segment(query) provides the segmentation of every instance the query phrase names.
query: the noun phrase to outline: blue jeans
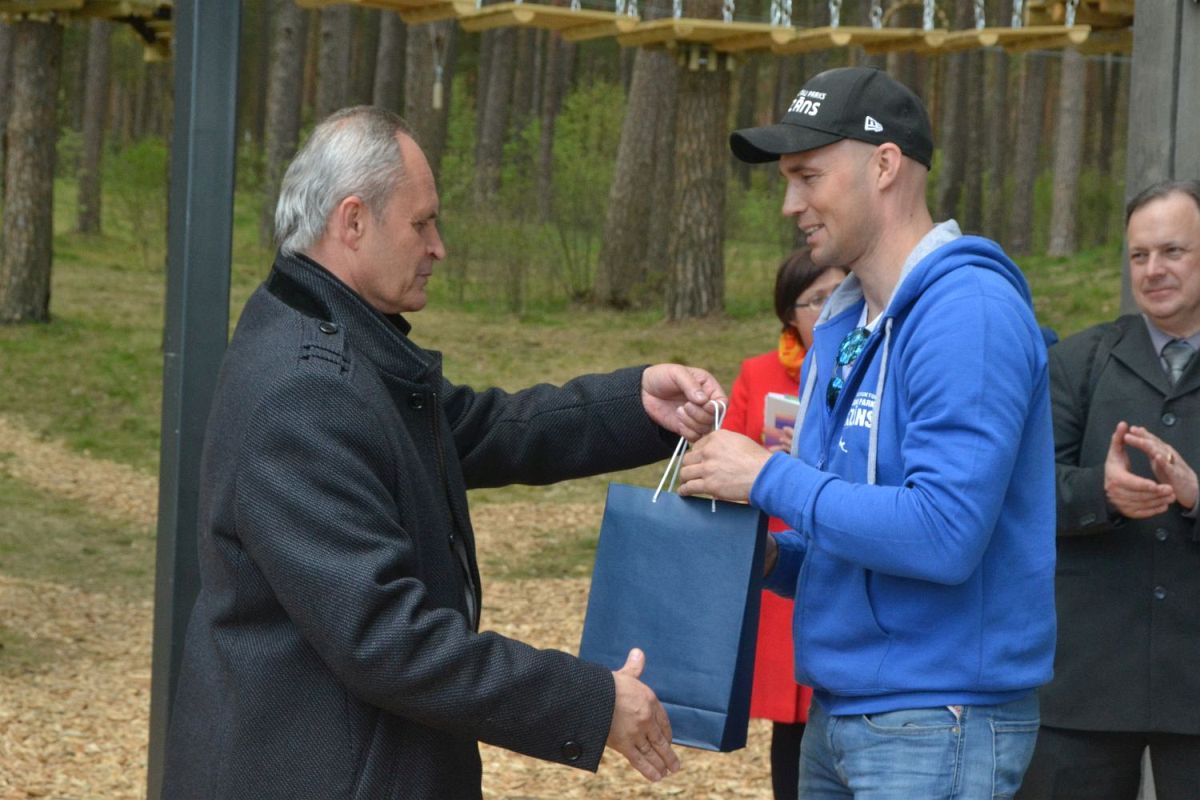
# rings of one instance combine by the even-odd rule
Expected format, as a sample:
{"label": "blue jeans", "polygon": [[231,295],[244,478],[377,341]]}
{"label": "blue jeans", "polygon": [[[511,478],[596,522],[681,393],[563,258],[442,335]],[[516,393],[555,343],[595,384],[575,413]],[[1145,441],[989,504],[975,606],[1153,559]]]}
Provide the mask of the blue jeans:
{"label": "blue jeans", "polygon": [[903,710],[856,716],[829,716],[817,703],[813,704],[801,748],[799,796],[805,800],[826,800],[850,798],[861,800],[1007,800],[1017,791],[1033,752],[1039,725],[1039,710],[1036,692],[1024,698],[996,706],[967,706]]}

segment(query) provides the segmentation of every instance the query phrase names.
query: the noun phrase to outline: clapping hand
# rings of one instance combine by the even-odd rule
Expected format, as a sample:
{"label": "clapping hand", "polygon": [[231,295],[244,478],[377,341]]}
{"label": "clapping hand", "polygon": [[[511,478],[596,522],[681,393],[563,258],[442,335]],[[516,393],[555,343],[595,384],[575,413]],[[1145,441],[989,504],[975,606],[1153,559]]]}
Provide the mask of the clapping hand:
{"label": "clapping hand", "polygon": [[[1164,481],[1160,482],[1141,477],[1132,472],[1129,458],[1125,448],[1127,444],[1150,454],[1153,468],[1157,477],[1160,471],[1166,472],[1166,468],[1174,468],[1177,459],[1182,466],[1182,460],[1163,452],[1160,459],[1165,462],[1156,469],[1153,465],[1158,455],[1151,441],[1163,443],[1143,428],[1137,428],[1142,433],[1132,433],[1129,425],[1123,421],[1117,425],[1112,436],[1104,467],[1104,488],[1107,500],[1120,514],[1131,519],[1143,519],[1163,513],[1177,500],[1176,490],[1170,482]],[[1192,504],[1196,500],[1193,493]],[[1169,457],[1172,463],[1166,462]]]}

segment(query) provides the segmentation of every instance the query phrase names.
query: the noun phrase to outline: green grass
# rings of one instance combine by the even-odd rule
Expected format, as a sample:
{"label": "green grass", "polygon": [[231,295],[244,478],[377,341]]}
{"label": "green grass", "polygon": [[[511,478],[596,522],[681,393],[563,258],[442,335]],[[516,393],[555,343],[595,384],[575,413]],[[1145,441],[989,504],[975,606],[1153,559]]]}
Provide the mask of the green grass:
{"label": "green grass", "polygon": [[152,532],[105,519],[79,504],[33,488],[0,472],[0,540],[0,573],[14,577],[72,585],[88,591],[143,597],[147,595],[152,582],[154,543]]}

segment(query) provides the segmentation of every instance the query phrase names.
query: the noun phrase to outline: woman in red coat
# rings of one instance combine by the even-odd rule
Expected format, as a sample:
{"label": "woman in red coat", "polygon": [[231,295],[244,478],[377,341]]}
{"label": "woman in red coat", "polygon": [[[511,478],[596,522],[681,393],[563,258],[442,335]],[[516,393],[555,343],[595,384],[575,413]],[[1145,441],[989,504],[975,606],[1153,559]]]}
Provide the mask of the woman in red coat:
{"label": "woman in red coat", "polygon": [[[764,406],[768,392],[797,396],[800,365],[811,342],[813,326],[824,302],[848,273],[840,269],[814,266],[805,250],[796,250],[782,263],[777,273],[774,294],[775,310],[783,326],[777,349],[745,360],[733,385],[723,428],[748,435],[767,446],[764,434]],[[795,683],[792,632],[793,602],[764,590],[762,600],[751,709],[752,716],[772,720],[771,771],[775,799],[797,798],[799,751],[812,691]],[[778,432],[782,442],[768,446],[773,450],[791,450],[791,427]],[[772,517],[768,530],[779,531],[788,526]]]}

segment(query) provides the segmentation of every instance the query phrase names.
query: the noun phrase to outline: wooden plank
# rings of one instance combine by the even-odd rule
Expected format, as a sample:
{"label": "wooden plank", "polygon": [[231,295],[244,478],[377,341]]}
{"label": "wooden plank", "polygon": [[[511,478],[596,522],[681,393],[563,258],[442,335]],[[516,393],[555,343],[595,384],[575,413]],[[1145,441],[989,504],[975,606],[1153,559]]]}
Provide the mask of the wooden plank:
{"label": "wooden plank", "polygon": [[787,43],[772,47],[772,52],[778,55],[792,55],[847,46],[853,38],[849,28],[822,27],[818,28],[797,30],[796,35]]}
{"label": "wooden plank", "polygon": [[82,8],[84,0],[0,0],[0,14],[12,15],[45,13],[52,12],[75,12]]}
{"label": "wooden plank", "polygon": [[618,15],[611,21],[582,25],[564,29],[561,33],[563,39],[573,42],[587,41],[599,38],[610,38],[634,31],[639,23],[638,17],[627,15]]}
{"label": "wooden plank", "polygon": [[1011,53],[1018,53],[1041,49],[1060,49],[1082,45],[1090,36],[1091,28],[1083,24],[1070,27],[1058,26],[1042,26],[1018,29],[1007,29],[1011,31],[1022,31],[1020,35],[1001,36],[998,44]]}
{"label": "wooden plank", "polygon": [[762,50],[766,51],[778,46],[786,45],[796,37],[796,29],[789,27],[773,26],[763,23],[763,30],[755,32],[742,34],[716,43],[715,48],[721,52],[732,53]]}
{"label": "wooden plank", "polygon": [[[1088,25],[1094,28],[1115,28],[1128,27],[1132,19],[1132,14],[1116,13],[1107,13],[1099,3],[1081,3],[1077,8],[1074,22],[1078,25]],[[1060,0],[1051,3],[1029,3],[1026,10],[1025,24],[1031,26],[1066,24],[1066,5]]]}
{"label": "wooden plank", "polygon": [[470,11],[465,13],[460,4],[449,2],[438,2],[419,7],[413,7],[409,6],[402,9],[393,9],[407,25],[415,25],[458,18],[466,13],[473,13],[474,5],[470,3]]}
{"label": "wooden plank", "polygon": [[864,48],[868,54],[875,55],[897,52],[910,52],[926,54],[937,52],[944,42],[950,32],[944,29],[911,29],[912,33],[910,38],[898,40],[893,42],[881,42],[864,44]]}
{"label": "wooden plank", "polygon": [[531,27],[559,31],[566,31],[576,28],[589,28],[592,35],[596,35],[595,25],[611,25],[613,29],[609,35],[614,35],[622,29],[631,30],[636,27],[637,18],[606,11],[587,9],[572,10],[568,7],[543,5],[536,3],[509,3],[487,5],[464,14],[460,7],[460,23],[464,29],[473,32],[508,26]]}
{"label": "wooden plank", "polygon": [[1133,43],[1133,28],[1125,28],[1116,30],[1093,30],[1086,41],[1076,48],[1085,55],[1101,55],[1111,53],[1128,53],[1132,51]]}

